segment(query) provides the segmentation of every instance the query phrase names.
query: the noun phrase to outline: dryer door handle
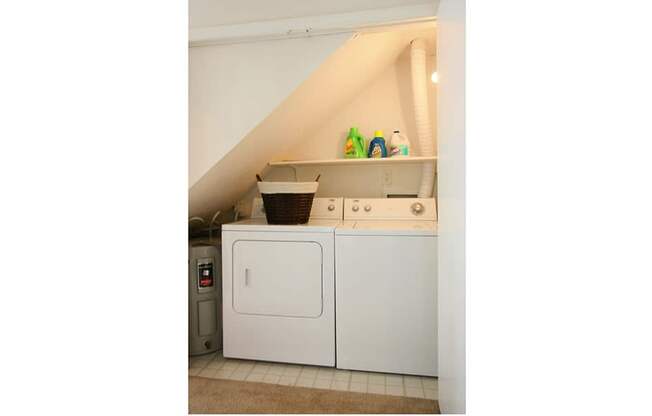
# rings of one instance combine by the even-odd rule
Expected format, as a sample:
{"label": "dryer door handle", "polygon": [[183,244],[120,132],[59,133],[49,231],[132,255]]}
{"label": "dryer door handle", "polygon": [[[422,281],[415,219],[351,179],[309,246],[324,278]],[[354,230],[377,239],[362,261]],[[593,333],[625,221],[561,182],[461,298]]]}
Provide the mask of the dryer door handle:
{"label": "dryer door handle", "polygon": [[249,268],[245,268],[245,275],[244,280],[245,286],[249,286],[250,276],[250,270]]}

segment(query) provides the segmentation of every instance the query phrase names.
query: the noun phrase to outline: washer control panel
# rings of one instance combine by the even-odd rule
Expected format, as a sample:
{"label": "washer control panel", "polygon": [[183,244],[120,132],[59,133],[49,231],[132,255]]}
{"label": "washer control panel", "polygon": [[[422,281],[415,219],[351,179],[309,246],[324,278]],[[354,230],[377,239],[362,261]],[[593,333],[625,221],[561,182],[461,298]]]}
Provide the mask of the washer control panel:
{"label": "washer control panel", "polygon": [[436,221],[437,217],[436,208],[436,202],[434,198],[376,198],[354,199],[345,198],[344,203],[344,220],[368,219],[387,220],[417,220]]}

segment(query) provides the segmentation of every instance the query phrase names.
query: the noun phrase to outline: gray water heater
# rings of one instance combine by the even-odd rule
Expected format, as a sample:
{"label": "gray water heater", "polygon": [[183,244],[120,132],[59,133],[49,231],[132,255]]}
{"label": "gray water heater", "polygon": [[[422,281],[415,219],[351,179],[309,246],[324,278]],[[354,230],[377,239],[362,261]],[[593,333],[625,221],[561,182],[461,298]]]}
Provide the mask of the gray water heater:
{"label": "gray water heater", "polygon": [[189,248],[189,355],[198,355],[213,352],[222,348],[222,295],[221,264],[221,248],[218,242],[216,245],[202,244],[194,245]]}

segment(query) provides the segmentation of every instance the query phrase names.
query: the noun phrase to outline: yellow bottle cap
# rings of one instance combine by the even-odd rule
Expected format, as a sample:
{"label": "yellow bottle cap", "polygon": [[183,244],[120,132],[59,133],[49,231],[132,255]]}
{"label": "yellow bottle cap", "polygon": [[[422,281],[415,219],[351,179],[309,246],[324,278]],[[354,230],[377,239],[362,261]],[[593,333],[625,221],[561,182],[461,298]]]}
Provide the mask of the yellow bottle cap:
{"label": "yellow bottle cap", "polygon": [[383,131],[381,130],[376,130],[374,134],[374,137],[383,137]]}

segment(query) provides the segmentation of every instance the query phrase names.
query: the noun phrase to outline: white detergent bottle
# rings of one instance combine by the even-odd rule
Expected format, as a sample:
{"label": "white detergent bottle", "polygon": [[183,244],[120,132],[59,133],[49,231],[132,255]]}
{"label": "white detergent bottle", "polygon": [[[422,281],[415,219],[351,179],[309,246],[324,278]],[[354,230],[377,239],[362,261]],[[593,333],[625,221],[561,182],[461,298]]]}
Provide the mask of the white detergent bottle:
{"label": "white detergent bottle", "polygon": [[411,148],[410,143],[408,139],[405,135],[401,134],[399,130],[395,129],[391,138],[390,147],[390,157],[402,157],[411,156]]}

